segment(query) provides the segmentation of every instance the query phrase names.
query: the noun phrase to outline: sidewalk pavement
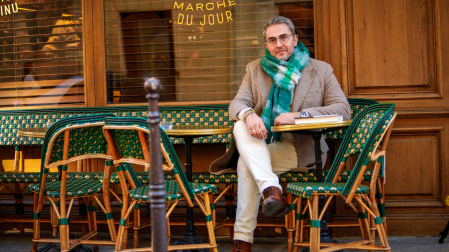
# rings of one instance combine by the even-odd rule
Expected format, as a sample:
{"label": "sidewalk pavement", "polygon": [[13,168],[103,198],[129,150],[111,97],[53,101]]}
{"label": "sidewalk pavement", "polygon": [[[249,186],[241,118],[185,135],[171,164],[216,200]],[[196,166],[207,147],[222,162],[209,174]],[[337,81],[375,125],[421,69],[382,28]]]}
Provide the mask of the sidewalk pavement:
{"label": "sidewalk pavement", "polygon": [[[438,244],[439,237],[417,237],[413,236],[401,237],[394,236],[388,238],[393,252],[423,251],[430,252],[449,252],[449,237],[445,239],[443,244]],[[0,251],[15,251],[19,252],[23,251],[29,252],[32,247],[32,230],[27,228],[25,234],[21,235],[18,230],[0,230]],[[258,252],[287,252],[286,237],[256,237],[251,251]],[[232,250],[233,242],[228,236],[217,236],[218,250],[221,252],[229,252]],[[112,247],[106,247],[102,246],[99,250],[101,252],[115,251]],[[142,240],[141,245],[148,245],[144,238],[148,239],[148,234],[141,234]],[[345,243],[354,239],[355,238],[339,238],[335,240]],[[42,237],[49,237],[49,233],[43,232]],[[183,237],[178,237],[172,237],[172,241]],[[59,250],[53,249],[49,251],[57,251]],[[346,250],[349,251],[360,251],[358,250]]]}

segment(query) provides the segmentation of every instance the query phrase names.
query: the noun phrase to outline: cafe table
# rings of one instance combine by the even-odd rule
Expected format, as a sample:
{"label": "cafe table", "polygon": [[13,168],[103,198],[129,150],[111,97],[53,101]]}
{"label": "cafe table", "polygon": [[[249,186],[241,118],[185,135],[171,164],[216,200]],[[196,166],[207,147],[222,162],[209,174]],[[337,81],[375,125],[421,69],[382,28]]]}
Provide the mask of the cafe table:
{"label": "cafe table", "polygon": [[[164,130],[168,136],[178,138],[182,138],[185,143],[185,163],[186,175],[189,182],[192,182],[192,155],[191,150],[193,139],[200,137],[205,137],[214,135],[225,134],[229,134],[232,130],[232,126],[216,125],[174,125]],[[195,233],[193,215],[193,208],[187,206],[186,234],[184,238],[180,240],[175,241],[174,245],[183,244],[191,244],[204,243],[196,237]]]}
{"label": "cafe table", "polygon": [[[315,160],[316,170],[317,182],[324,182],[323,173],[322,161],[321,156],[321,147],[320,140],[323,134],[331,131],[350,126],[351,120],[346,121],[332,122],[316,123],[312,123],[289,125],[275,126],[271,127],[271,132],[287,132],[303,134],[307,134],[312,136],[314,142],[315,154]],[[321,221],[321,242],[329,243],[330,242],[334,243],[337,242],[333,240],[328,233],[327,224],[323,217]],[[320,196],[319,207],[321,210],[324,206],[324,196]]]}
{"label": "cafe table", "polygon": [[27,137],[40,138],[44,138],[47,130],[47,127],[38,127],[34,128],[27,128],[19,129],[18,134],[19,137]]}

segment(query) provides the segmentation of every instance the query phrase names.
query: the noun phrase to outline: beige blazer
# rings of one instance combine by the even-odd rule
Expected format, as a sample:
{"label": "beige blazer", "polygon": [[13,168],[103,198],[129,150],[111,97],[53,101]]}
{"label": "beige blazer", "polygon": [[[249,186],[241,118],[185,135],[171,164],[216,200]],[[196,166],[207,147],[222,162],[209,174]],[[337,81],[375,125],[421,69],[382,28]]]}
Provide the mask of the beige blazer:
{"label": "beige blazer", "polygon": [[[312,115],[329,114],[339,114],[343,116],[344,120],[349,120],[351,115],[351,110],[348,102],[336,78],[330,65],[322,61],[310,59],[309,63],[301,72],[302,76],[295,88],[292,102],[291,111],[305,111]],[[258,115],[261,116],[265,107],[270,90],[273,82],[269,75],[263,70],[259,59],[249,63],[246,67],[246,73],[237,94],[229,106],[229,116],[236,121],[238,112],[246,108],[253,108]],[[298,160],[298,170],[303,171],[315,162],[315,156],[313,140],[310,135],[300,134],[293,134]],[[217,160],[219,165],[213,163],[210,168],[210,172],[214,174],[221,174],[223,169],[228,168],[234,168],[236,161],[231,164],[227,161]],[[321,149],[324,156],[329,149],[323,137],[321,140]],[[225,155],[234,159],[238,156],[234,152],[232,144],[229,150]]]}

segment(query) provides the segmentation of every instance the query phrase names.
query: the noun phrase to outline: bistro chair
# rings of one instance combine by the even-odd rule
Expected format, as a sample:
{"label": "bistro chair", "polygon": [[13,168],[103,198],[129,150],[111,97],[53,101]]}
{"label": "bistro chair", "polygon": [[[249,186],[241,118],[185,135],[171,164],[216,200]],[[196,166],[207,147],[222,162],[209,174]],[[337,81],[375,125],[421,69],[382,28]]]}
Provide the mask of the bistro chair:
{"label": "bistro chair", "polygon": [[[115,246],[116,231],[112,216],[108,190],[109,184],[109,179],[100,180],[77,173],[72,173],[67,171],[68,164],[77,161],[96,158],[105,160],[104,177],[109,178],[112,158],[107,151],[107,143],[102,132],[105,117],[113,114],[100,114],[98,115],[80,116],[63,119],[53,124],[47,131],[44,141],[41,159],[40,183],[29,186],[29,190],[34,193],[34,218],[33,251],[36,251],[38,243],[53,243],[60,244],[61,251],[67,251],[81,244]],[[88,204],[88,224],[89,232],[78,239],[73,239],[69,234],[69,219],[74,199],[83,198]],[[46,197],[49,201],[59,221],[59,239],[49,239],[41,238],[40,215]],[[111,240],[100,241],[96,239],[97,227],[95,208],[96,203],[105,212],[109,229]],[[52,181],[47,180],[48,170],[57,166],[61,173],[60,180]],[[104,205],[97,197],[103,193]],[[66,200],[71,200],[67,208]]]}
{"label": "bistro chair", "polygon": [[[125,231],[128,219],[135,206],[143,202],[151,202],[149,191],[150,189],[149,185],[141,186],[133,176],[133,168],[129,167],[125,172],[118,167],[124,163],[139,165],[143,165],[151,170],[150,163],[148,137],[150,130],[148,124],[145,119],[141,118],[124,117],[116,118],[107,118],[103,130],[112,152],[113,162],[117,169],[123,194],[123,207],[121,213],[120,225],[117,237],[116,251],[121,250],[126,238]],[[209,239],[208,243],[201,244],[179,245],[169,245],[168,250],[211,249],[218,252],[215,239],[214,230],[212,223],[210,201],[209,193],[216,193],[216,186],[202,183],[192,183],[188,181],[169,138],[161,128],[160,132],[161,142],[161,150],[163,157],[163,170],[172,172],[174,180],[165,180],[165,185],[167,208],[166,220],[167,222],[167,235],[170,239],[170,232],[169,217],[172,212],[180,200],[185,200],[189,207],[194,207],[193,201],[195,201],[205,216]],[[141,227],[139,222],[134,221],[134,229],[137,230]],[[134,238],[136,243],[138,233],[134,232]]]}
{"label": "bistro chair", "polygon": [[[225,188],[215,197],[213,204],[215,204],[224,197],[226,209],[226,219],[221,222],[216,222],[215,210],[213,217],[213,223],[216,228],[223,227],[229,227],[232,238],[234,221],[236,212],[235,207],[236,185],[238,180],[236,172],[238,157],[238,152],[235,151],[233,156],[225,154],[221,157],[213,162],[210,167],[210,173],[198,172],[193,172],[193,181],[198,182],[214,184],[226,184]],[[294,169],[289,172],[278,174],[279,182],[285,184],[292,182],[317,182],[317,174],[313,167],[307,172],[301,172]],[[379,102],[371,99],[359,98],[347,98],[351,109],[351,118],[356,118],[354,117],[366,108]],[[342,140],[346,134],[347,128],[340,128],[323,134],[326,140]],[[280,224],[270,223],[262,224],[258,223],[259,226],[284,227],[291,232],[293,228],[286,220],[285,224]],[[347,170],[343,170],[339,178],[339,182],[344,182],[349,178],[350,172]],[[365,170],[364,181],[370,181],[373,169]],[[379,192],[377,196],[380,205],[384,208],[384,202],[383,193]],[[228,149],[236,148],[232,139]],[[379,174],[379,180],[383,181],[384,172]],[[328,170],[323,170],[323,177],[326,177]],[[223,165],[228,168],[222,169]]]}
{"label": "bistro chair", "polygon": [[[294,251],[298,251],[299,247],[309,247],[311,251],[321,251],[320,247],[327,247],[322,251],[337,251],[343,249],[382,250],[390,250],[384,225],[375,199],[377,183],[377,177],[382,165],[378,161],[379,157],[385,155],[385,151],[396,115],[393,104],[377,104],[369,107],[360,112],[353,120],[345,136],[324,182],[322,183],[295,182],[287,184],[287,193],[296,196],[296,236],[294,246]],[[345,201],[357,214],[363,240],[344,244],[334,243],[326,243],[320,244],[320,222],[332,198],[340,195]],[[370,162],[374,162],[374,170],[369,185],[361,184],[365,172]],[[303,242],[305,216],[308,210],[310,221],[310,242]],[[346,165],[352,165],[351,173],[346,183],[337,183],[343,169]],[[325,196],[326,200],[323,209],[319,209],[319,196]],[[382,245],[375,245],[374,231],[378,233]],[[357,201],[357,205],[352,204],[353,200]],[[350,157],[353,162],[347,162]],[[305,205],[303,208],[303,199],[305,199]]]}

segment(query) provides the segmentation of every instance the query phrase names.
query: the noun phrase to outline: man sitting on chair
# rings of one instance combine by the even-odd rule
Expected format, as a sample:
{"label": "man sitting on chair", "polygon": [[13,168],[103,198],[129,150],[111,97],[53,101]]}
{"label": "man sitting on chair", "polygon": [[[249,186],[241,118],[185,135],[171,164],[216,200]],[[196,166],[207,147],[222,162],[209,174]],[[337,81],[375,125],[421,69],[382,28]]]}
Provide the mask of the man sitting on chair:
{"label": "man sitting on chair", "polygon": [[[292,21],[285,17],[280,16],[269,19],[263,32],[265,41],[265,56],[248,64],[244,78],[237,94],[229,106],[229,116],[236,121],[233,132],[239,156],[237,167],[238,181],[238,193],[237,212],[234,230],[234,246],[233,251],[250,251],[261,197],[263,198],[262,209],[264,215],[281,217],[291,211],[284,196],[276,174],[284,173],[296,169],[300,171],[306,171],[313,167],[315,159],[313,140],[310,135],[270,132],[271,126],[294,124],[294,117],[330,114],[341,114],[345,120],[350,119],[351,110],[347,100],[329,64],[310,58],[308,50],[298,39]],[[328,148],[323,137],[321,141],[322,159],[324,164]]]}

